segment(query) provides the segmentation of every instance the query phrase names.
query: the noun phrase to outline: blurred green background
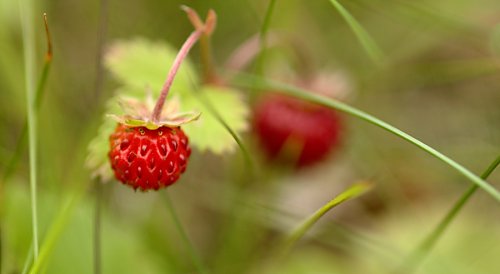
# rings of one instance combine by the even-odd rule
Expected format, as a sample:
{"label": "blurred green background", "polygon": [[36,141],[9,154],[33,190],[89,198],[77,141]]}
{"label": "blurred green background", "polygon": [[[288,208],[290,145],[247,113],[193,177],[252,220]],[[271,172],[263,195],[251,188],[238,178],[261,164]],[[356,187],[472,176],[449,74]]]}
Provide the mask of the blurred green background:
{"label": "blurred green background", "polygon": [[[388,273],[403,262],[406,256],[433,228],[469,184],[456,172],[425,153],[378,128],[344,115],[346,127],[342,148],[326,161],[310,168],[294,172],[259,163],[261,176],[242,190],[240,182],[249,176],[241,152],[218,155],[193,151],[187,173],[168,191],[190,238],[203,261],[213,273]],[[279,45],[268,52],[264,66],[266,78],[297,79],[303,74],[340,73],[346,83],[343,100],[404,130],[479,174],[498,156],[500,145],[500,3],[496,0],[387,1],[355,0],[341,2],[375,40],[384,53],[382,64],[373,63],[348,25],[329,1],[277,1],[270,23],[270,31],[300,42],[308,67],[302,67],[288,45]],[[38,115],[38,151],[40,228],[42,247],[48,229],[75,191],[84,195],[69,212],[69,218],[43,269],[48,273],[92,273],[92,241],[94,192],[89,170],[84,167],[88,143],[96,134],[107,102],[118,83],[105,71],[102,93],[95,90],[100,27],[99,18],[103,7],[101,1],[36,1],[35,13],[38,73],[42,69],[46,47],[42,13],[47,12],[52,38],[54,57],[43,102]],[[195,269],[167,211],[164,193],[136,193],[116,182],[104,185],[102,246],[103,250],[103,273],[196,273]],[[212,40],[214,58],[220,66],[239,45],[260,31],[269,1],[253,1],[126,1],[102,0],[107,7],[105,42],[142,37],[179,47],[193,28],[178,6],[186,4],[203,14],[211,7],[218,13],[218,25]],[[500,205],[481,190],[466,207],[419,269],[420,273],[496,273],[500,267],[497,255],[500,251]],[[0,162],[2,175],[12,156],[26,117],[22,42],[18,1],[0,0]],[[24,153],[12,176],[0,183],[2,255],[1,273],[20,273],[29,252],[31,237],[28,154]],[[326,215],[282,262],[267,255],[279,239],[347,186],[359,180],[373,181],[375,188],[361,198],[342,205]],[[253,156],[260,154],[250,131],[243,136]],[[500,172],[494,172],[488,181],[498,186]],[[199,55],[196,47],[189,56],[198,67]]]}

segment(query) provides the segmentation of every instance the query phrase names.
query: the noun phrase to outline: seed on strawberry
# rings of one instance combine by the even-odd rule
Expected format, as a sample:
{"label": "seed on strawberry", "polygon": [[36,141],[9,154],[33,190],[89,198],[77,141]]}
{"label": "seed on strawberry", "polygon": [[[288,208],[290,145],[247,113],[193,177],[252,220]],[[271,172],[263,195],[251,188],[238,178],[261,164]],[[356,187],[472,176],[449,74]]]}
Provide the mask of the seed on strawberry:
{"label": "seed on strawberry", "polygon": [[253,126],[261,145],[269,158],[283,160],[295,163],[299,167],[309,165],[317,162],[325,158],[334,148],[338,146],[340,139],[341,123],[339,115],[333,110],[323,107],[314,105],[292,98],[279,95],[268,95],[258,102],[254,114],[254,121]]}
{"label": "seed on strawberry", "polygon": [[116,178],[123,183],[132,187],[144,191],[152,189],[156,190],[170,185],[176,182],[181,174],[186,170],[187,161],[191,153],[191,150],[188,144],[188,138],[180,128],[161,127],[154,130],[150,130],[144,127],[128,127],[119,123],[114,132],[110,137],[110,146],[109,159]]}

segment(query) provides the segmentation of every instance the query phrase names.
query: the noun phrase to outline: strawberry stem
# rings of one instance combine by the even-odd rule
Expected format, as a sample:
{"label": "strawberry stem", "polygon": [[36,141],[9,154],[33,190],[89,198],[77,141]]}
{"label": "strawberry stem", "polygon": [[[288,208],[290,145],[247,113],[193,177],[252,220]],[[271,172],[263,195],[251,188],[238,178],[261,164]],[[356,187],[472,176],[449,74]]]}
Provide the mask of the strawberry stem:
{"label": "strawberry stem", "polygon": [[207,83],[213,83],[217,82],[217,80],[214,63],[213,58],[211,52],[210,37],[207,35],[202,35],[201,39],[200,40],[200,49],[201,61],[203,68],[204,82]]}
{"label": "strawberry stem", "polygon": [[185,11],[189,19],[196,30],[203,30],[203,34],[200,38],[200,54],[202,67],[203,71],[204,83],[210,84],[214,84],[218,82],[218,78],[215,69],[214,61],[212,56],[210,39],[213,32],[216,26],[217,18],[215,11],[211,9],[208,11],[205,22],[204,24],[196,11],[186,6],[180,7]]}
{"label": "strawberry stem", "polygon": [[197,29],[196,31],[192,32],[183,45],[178,53],[168,74],[165,82],[161,90],[161,94],[157,101],[151,117],[151,120],[155,123],[159,121],[163,107],[165,101],[174,79],[182,62],[185,58],[189,52],[189,51],[193,46],[199,39],[203,32],[203,29]]}

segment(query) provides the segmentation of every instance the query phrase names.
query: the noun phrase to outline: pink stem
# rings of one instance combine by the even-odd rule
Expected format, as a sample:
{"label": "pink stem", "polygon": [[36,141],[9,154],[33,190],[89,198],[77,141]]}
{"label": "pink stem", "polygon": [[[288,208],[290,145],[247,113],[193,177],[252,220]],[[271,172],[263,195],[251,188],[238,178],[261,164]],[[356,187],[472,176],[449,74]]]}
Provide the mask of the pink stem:
{"label": "pink stem", "polygon": [[197,30],[192,32],[183,45],[177,55],[167,76],[167,78],[161,90],[161,94],[157,101],[151,117],[153,122],[158,122],[160,118],[163,107],[167,96],[176,74],[182,62],[185,58],[194,44],[198,41],[204,30]]}

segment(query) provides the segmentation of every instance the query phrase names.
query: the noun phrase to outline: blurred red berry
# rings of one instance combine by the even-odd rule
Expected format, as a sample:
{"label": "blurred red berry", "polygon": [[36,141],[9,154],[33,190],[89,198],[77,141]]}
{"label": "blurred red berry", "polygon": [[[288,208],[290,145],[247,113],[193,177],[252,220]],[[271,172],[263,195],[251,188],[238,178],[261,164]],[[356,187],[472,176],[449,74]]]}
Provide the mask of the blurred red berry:
{"label": "blurred red berry", "polygon": [[150,130],[145,127],[129,127],[119,123],[114,132],[110,137],[110,148],[109,157],[116,179],[133,188],[145,191],[153,189],[157,190],[175,183],[179,177],[186,169],[187,162],[191,152],[188,142],[188,138],[180,128],[160,127],[154,130]]}
{"label": "blurred red berry", "polygon": [[278,160],[283,160],[294,163],[299,167],[306,166],[322,160],[334,149],[339,145],[341,126],[341,120],[337,112],[325,107],[315,105],[293,98],[287,97],[280,95],[268,95],[258,102],[255,109],[254,118],[254,131],[255,131],[260,143],[268,156],[272,159],[281,158]]}

